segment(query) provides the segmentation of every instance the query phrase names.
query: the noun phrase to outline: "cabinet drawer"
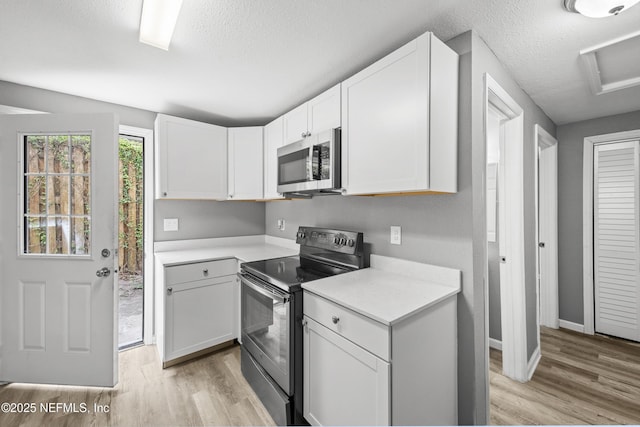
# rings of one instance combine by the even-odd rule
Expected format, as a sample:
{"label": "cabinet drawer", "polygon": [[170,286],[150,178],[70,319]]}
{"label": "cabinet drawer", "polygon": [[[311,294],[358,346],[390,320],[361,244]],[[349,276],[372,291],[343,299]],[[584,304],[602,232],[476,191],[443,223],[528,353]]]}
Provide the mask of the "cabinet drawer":
{"label": "cabinet drawer", "polygon": [[338,304],[332,302],[307,291],[304,291],[304,314],[356,344],[362,347],[386,361],[390,361],[390,339],[389,328],[381,323],[368,318]]}
{"label": "cabinet drawer", "polygon": [[167,267],[165,271],[165,279],[166,285],[170,285],[178,283],[200,280],[209,278],[236,274],[237,270],[237,263],[235,258],[221,260],[192,263]]}

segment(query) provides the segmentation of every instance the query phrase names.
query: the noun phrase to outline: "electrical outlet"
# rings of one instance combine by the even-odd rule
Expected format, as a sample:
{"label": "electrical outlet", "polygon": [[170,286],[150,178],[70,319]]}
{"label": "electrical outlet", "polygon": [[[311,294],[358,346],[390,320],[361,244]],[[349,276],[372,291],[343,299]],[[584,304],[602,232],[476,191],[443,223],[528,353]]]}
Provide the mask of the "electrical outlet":
{"label": "electrical outlet", "polygon": [[401,230],[401,226],[391,226],[390,229],[390,243],[393,244],[397,245],[401,245],[401,237],[402,233]]}
{"label": "electrical outlet", "polygon": [[165,218],[164,221],[164,231],[178,231],[179,227],[179,223],[178,218]]}
{"label": "electrical outlet", "polygon": [[284,231],[285,229],[285,220],[281,218],[277,220],[277,226],[280,231]]}

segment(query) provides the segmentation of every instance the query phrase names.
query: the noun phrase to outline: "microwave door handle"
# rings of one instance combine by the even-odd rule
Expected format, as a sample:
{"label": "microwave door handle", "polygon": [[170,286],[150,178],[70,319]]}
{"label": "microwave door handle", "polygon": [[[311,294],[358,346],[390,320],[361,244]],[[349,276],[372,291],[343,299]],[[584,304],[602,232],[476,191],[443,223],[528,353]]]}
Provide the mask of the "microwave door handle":
{"label": "microwave door handle", "polygon": [[309,152],[309,153],[307,157],[307,181],[312,182],[310,181],[314,181],[313,168],[314,146],[312,145],[308,148]]}

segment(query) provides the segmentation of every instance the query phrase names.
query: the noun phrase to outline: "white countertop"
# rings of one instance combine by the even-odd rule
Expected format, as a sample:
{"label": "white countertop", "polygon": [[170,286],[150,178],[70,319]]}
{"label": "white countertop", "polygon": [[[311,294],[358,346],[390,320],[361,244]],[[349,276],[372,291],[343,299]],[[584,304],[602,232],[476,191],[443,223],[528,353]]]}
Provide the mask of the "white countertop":
{"label": "white countertop", "polygon": [[303,289],[346,307],[356,312],[386,325],[393,325],[412,315],[460,292],[460,271],[452,269],[373,255],[371,255],[371,267],[302,284]]}
{"label": "white countertop", "polygon": [[236,258],[243,262],[297,255],[299,251],[297,245],[286,242],[280,242],[276,239],[266,239],[252,236],[241,238],[210,239],[206,241],[197,242],[192,245],[185,244],[181,245],[165,245],[165,250],[155,252],[156,261],[165,266],[229,258]]}

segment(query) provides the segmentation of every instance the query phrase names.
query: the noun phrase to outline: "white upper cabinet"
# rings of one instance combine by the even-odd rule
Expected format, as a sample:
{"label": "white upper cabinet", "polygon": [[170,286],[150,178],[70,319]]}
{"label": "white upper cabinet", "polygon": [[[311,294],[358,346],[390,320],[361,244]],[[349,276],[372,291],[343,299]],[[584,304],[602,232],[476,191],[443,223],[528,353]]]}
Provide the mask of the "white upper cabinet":
{"label": "white upper cabinet", "polygon": [[457,191],[457,127],[458,105],[458,55],[430,33],[426,33],[371,65],[342,83],[342,182],[347,194],[369,194],[419,192],[439,192],[452,193]]}
{"label": "white upper cabinet", "polygon": [[341,127],[341,98],[340,83],[317,96],[311,100],[297,107],[284,115],[283,120],[284,124],[284,143],[286,144],[297,141],[318,132],[334,128]]}
{"label": "white upper cabinet", "polygon": [[277,168],[277,149],[283,145],[284,138],[283,133],[283,117],[281,116],[265,126],[264,131],[264,199],[268,200],[284,198],[277,190],[278,169]]}
{"label": "white upper cabinet", "polygon": [[227,128],[166,115],[158,114],[155,122],[156,164],[156,198],[167,199],[227,199]]}
{"label": "white upper cabinet", "polygon": [[263,198],[263,127],[254,127],[228,128],[228,198],[231,200],[257,200]]}

